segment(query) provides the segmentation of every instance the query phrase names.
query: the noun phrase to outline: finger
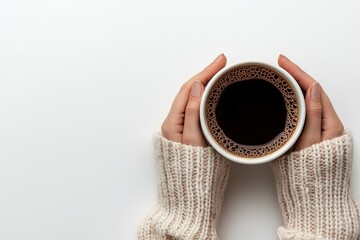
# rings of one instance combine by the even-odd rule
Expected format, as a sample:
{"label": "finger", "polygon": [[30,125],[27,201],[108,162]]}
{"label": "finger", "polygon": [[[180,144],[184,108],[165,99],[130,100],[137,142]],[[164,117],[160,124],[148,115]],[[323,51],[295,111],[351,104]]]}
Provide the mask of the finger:
{"label": "finger", "polygon": [[172,141],[181,143],[182,139],[183,127],[183,123],[184,121],[183,116],[179,116],[179,119],[177,120],[169,120],[168,116],[163,123],[161,127],[162,136],[169,140]]}
{"label": "finger", "polygon": [[185,112],[185,118],[183,135],[182,142],[184,144],[195,146],[200,146],[204,147],[208,145],[207,144],[203,136],[200,125],[200,118],[199,113],[201,98],[203,91],[203,86],[200,81],[195,81],[192,86],[191,93],[189,97]]}
{"label": "finger", "polygon": [[306,93],[305,100],[307,112],[306,116],[305,125],[301,135],[295,146],[295,150],[299,150],[310,146],[316,143],[321,142],[322,138],[321,139],[322,129],[322,114],[321,91],[319,83],[315,82],[308,90]]}
{"label": "finger", "polygon": [[192,77],[189,81],[190,86],[191,86],[193,81],[198,80],[205,86],[211,79],[211,78],[223,68],[225,67],[227,60],[225,55],[224,54],[220,54],[214,61],[199,73]]}
{"label": "finger", "polygon": [[220,54],[215,60],[202,71],[193,77],[184,84],[175,98],[175,99],[171,107],[169,115],[184,113],[187,102],[188,102],[190,90],[194,81],[199,81],[205,86],[210,79],[219,71],[226,65],[226,58],[224,54]]}
{"label": "finger", "polygon": [[312,77],[305,72],[299,67],[298,66],[283,55],[279,55],[278,62],[279,66],[283,68],[285,70],[296,80],[303,91],[306,92],[309,88],[310,86],[316,82]]}
{"label": "finger", "polygon": [[344,129],[344,127],[333,106],[330,99],[324,91],[325,90],[321,89],[321,98],[323,109],[322,130],[323,128],[322,136],[322,140],[325,140],[334,138],[339,136],[343,133]]}

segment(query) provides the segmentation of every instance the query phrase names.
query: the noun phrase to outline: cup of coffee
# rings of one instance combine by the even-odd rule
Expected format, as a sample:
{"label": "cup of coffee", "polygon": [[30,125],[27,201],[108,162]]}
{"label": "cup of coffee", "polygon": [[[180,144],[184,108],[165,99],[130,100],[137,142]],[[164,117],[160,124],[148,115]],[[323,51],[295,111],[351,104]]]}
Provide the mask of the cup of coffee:
{"label": "cup of coffee", "polygon": [[266,63],[258,62],[246,62],[226,68],[213,77],[205,89],[200,108],[200,120],[203,133],[209,144],[220,154],[232,161],[245,164],[258,164],[267,162],[275,159],[286,153],[293,146],[300,135],[305,121],[305,103],[302,91],[296,81],[286,72],[279,68]]}

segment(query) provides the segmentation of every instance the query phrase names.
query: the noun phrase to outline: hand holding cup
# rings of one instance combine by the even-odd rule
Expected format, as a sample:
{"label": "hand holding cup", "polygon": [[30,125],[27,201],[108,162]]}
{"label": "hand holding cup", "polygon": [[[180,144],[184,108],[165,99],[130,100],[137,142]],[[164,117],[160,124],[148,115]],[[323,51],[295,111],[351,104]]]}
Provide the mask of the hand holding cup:
{"label": "hand holding cup", "polygon": [[281,54],[278,59],[278,64],[291,75],[292,75],[305,93],[305,99],[307,112],[305,125],[303,131],[296,144],[294,150],[300,150],[322,141],[334,138],[340,136],[344,130],[343,124],[336,113],[330,99],[321,87],[318,82],[300,68],[286,57]]}
{"label": "hand holding cup", "polygon": [[168,114],[162,125],[161,130],[164,137],[171,141],[182,143],[187,145],[207,147],[208,145],[205,140],[201,130],[199,116],[199,112],[200,104],[204,88],[211,78],[225,66],[227,60],[224,54],[220,54],[214,61],[199,73],[194,76],[183,85],[175,98]]}
{"label": "hand holding cup", "polygon": [[[204,88],[208,83],[226,64],[226,58],[222,53],[208,66],[185,83],[175,98],[168,115],[164,121],[161,128],[163,136],[169,140],[189,145],[206,147],[208,144],[204,137],[200,124],[200,118],[199,114],[201,98],[203,97]],[[297,82],[305,94],[306,116],[305,124],[301,134],[295,144],[294,150],[299,150],[320,142],[324,140],[333,138],[339,136],[343,133],[344,128],[332,105],[330,100],[319,84],[309,75],[283,55],[280,55],[278,59],[279,66],[288,72]]]}

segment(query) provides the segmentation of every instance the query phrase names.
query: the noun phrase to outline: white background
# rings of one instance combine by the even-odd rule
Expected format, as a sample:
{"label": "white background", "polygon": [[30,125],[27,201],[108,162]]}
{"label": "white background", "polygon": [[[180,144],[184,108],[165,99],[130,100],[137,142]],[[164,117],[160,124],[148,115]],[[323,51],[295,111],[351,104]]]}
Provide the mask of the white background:
{"label": "white background", "polygon": [[[279,53],[285,54],[317,79],[326,90],[345,126],[352,131],[355,145],[352,186],[354,196],[360,201],[360,113],[359,102],[360,24],[360,1],[340,1],[324,0],[312,1],[206,0],[196,1],[140,0],[134,1],[112,0],[59,0],[0,0],[0,240],[52,240],[135,239],[139,221],[156,203],[156,187],[152,138],[166,115],[173,98],[183,82],[199,71],[223,51],[227,55],[229,65],[246,60],[262,60],[275,64]],[[273,177],[269,165],[247,166],[233,164],[219,229],[221,239],[275,239],[275,231],[282,221],[277,202]]]}

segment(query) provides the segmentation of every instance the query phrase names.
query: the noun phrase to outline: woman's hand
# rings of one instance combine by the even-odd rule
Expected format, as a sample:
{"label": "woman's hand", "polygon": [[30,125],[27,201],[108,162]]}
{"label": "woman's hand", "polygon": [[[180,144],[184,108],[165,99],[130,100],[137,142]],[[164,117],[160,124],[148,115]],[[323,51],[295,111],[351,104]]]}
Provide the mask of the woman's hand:
{"label": "woman's hand", "polygon": [[183,85],[174,100],[168,115],[162,125],[161,129],[163,136],[169,140],[189,145],[206,147],[207,143],[202,133],[200,125],[200,116],[199,112],[201,99],[204,88],[211,78],[226,65],[226,58],[224,54],[221,54],[209,65],[199,73],[194,76]]}
{"label": "woman's hand", "polygon": [[278,62],[279,66],[286,70],[298,83],[305,94],[305,99],[307,111],[305,123],[303,131],[295,145],[294,150],[300,150],[316,143],[320,143],[321,141],[334,138],[339,136],[343,133],[344,129],[343,125],[340,120],[335,111],[329,98],[317,82],[309,75],[283,55],[279,55]]}

